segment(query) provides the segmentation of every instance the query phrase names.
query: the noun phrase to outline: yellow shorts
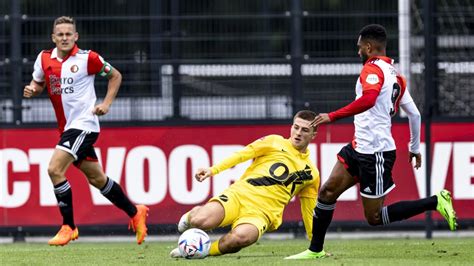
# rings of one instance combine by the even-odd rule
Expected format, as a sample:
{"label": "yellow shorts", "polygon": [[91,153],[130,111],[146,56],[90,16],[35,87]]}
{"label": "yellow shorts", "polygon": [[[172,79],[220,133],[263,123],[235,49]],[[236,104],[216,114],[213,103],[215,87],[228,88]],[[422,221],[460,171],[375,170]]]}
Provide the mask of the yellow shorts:
{"label": "yellow shorts", "polygon": [[270,221],[266,215],[255,206],[249,202],[245,201],[233,192],[228,189],[222,193],[218,196],[211,198],[208,202],[215,201],[220,202],[224,208],[225,212],[224,218],[219,227],[231,225],[232,229],[241,224],[251,224],[257,227],[259,234],[259,238],[265,233],[270,226]]}

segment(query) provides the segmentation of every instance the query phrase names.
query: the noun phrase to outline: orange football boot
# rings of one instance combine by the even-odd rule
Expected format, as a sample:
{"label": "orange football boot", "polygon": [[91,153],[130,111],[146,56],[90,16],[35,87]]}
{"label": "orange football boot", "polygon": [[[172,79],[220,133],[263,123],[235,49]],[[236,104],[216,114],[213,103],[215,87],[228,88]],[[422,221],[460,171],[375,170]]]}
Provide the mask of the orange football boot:
{"label": "orange football boot", "polygon": [[129,226],[128,228],[133,230],[136,234],[137,244],[141,245],[147,235],[147,232],[146,219],[148,215],[149,208],[144,205],[136,205],[137,211],[136,215],[130,220]]}
{"label": "orange football boot", "polygon": [[63,246],[68,244],[71,240],[73,241],[79,238],[79,234],[77,226],[74,230],[68,225],[62,225],[60,230],[59,231],[53,238],[48,241],[48,244],[52,246]]}

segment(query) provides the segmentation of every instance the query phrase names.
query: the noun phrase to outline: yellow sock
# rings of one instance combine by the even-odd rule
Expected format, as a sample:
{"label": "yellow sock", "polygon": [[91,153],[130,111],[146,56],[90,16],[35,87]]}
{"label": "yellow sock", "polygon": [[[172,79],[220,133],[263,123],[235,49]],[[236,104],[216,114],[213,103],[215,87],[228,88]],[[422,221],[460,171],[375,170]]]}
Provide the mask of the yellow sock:
{"label": "yellow sock", "polygon": [[219,241],[219,240],[212,242],[211,245],[209,253],[210,256],[217,256],[222,255],[222,254],[218,247]]}

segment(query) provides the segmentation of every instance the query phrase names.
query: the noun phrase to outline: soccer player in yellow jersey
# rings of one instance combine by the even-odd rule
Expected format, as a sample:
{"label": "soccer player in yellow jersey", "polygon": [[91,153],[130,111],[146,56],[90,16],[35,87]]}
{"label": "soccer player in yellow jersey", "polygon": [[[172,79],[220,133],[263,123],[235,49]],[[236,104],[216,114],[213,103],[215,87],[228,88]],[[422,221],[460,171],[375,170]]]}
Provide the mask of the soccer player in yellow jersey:
{"label": "soccer player in yellow jersey", "polygon": [[[210,245],[210,257],[229,253],[234,253],[254,243],[267,231],[274,231],[281,225],[283,212],[285,207],[296,194],[300,197],[301,211],[306,231],[310,240],[312,236],[312,215],[315,205],[320,182],[319,171],[309,159],[308,145],[316,136],[316,129],[309,125],[316,116],[315,112],[304,110],[298,112],[294,117],[288,140],[278,135],[270,135],[255,141],[212,167],[198,169],[195,176],[198,181],[202,181],[240,163],[253,159],[253,163],[239,179],[218,196],[211,198],[204,206],[197,206],[182,216],[178,225],[178,231],[183,232],[190,228],[197,228],[207,230],[231,225],[232,230]],[[177,248],[170,252],[170,257],[181,257]]]}

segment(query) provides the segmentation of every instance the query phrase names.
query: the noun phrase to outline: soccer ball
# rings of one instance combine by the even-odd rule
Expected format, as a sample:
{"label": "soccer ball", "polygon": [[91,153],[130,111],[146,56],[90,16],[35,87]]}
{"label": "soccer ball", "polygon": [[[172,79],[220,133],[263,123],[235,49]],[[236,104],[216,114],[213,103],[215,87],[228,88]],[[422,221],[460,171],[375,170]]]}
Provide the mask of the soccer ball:
{"label": "soccer ball", "polygon": [[200,259],[205,257],[209,254],[210,244],[210,239],[207,233],[200,229],[193,228],[187,230],[179,237],[178,244],[179,251],[182,257],[189,259]]}

